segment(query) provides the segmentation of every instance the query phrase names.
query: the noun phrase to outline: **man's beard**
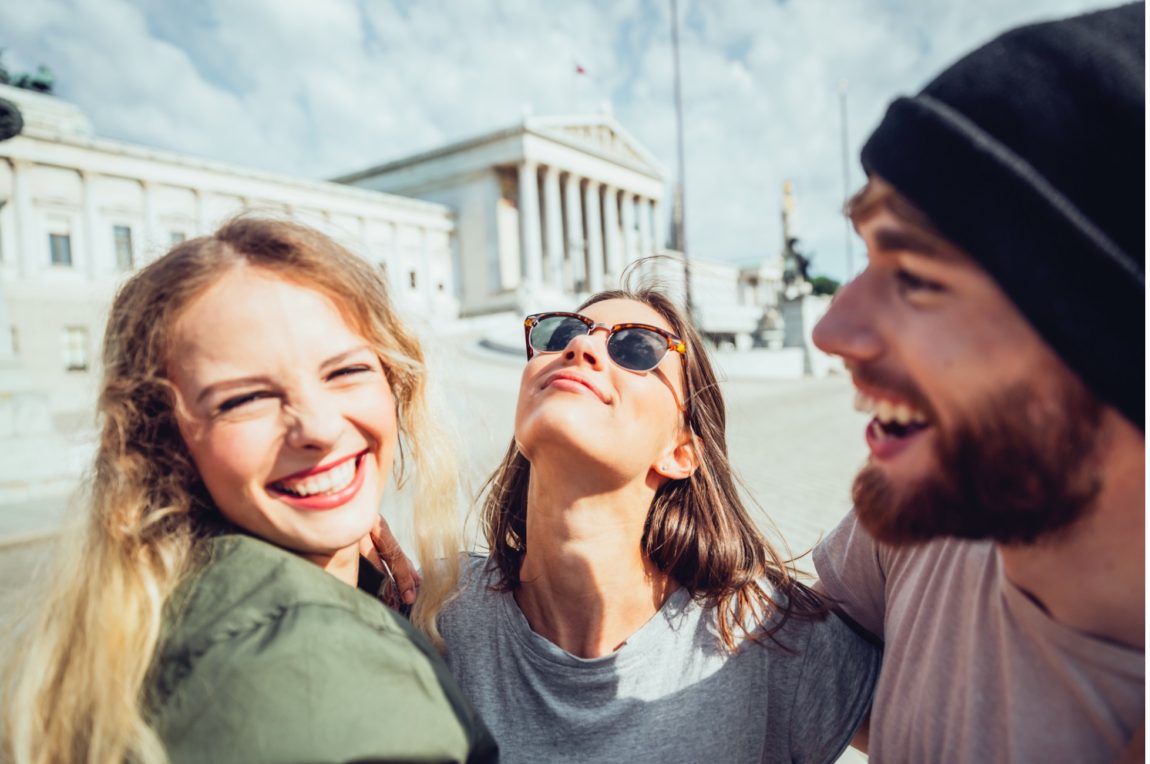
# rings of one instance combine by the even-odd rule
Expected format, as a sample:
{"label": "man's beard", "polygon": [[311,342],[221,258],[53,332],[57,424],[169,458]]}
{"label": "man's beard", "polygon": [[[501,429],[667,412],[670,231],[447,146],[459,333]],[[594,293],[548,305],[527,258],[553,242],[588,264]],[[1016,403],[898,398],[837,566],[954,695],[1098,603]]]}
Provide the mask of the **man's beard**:
{"label": "man's beard", "polygon": [[888,543],[916,543],[944,536],[990,540],[1005,544],[1027,544],[1067,528],[1088,513],[1101,487],[1096,449],[1102,406],[1076,378],[1070,377],[1061,386],[1053,405],[1043,405],[1029,385],[1019,384],[987,400],[978,414],[937,435],[937,469],[911,486],[898,489],[876,464],[868,464],[855,479],[853,497],[859,520],[875,538]]}

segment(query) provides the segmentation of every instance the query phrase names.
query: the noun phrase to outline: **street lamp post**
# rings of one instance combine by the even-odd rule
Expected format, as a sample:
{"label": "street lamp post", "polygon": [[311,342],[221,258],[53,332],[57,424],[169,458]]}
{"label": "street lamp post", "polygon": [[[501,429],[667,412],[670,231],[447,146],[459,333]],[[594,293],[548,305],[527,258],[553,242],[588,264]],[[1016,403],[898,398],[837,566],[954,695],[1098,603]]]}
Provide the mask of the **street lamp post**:
{"label": "street lamp post", "polygon": [[690,262],[686,237],[685,214],[685,163],[679,45],[677,0],[670,0],[671,8],[671,34],[674,70],[674,94],[677,134],[677,180],[673,213],[673,223],[675,230],[675,240],[682,254],[683,261],[685,305],[688,321],[694,323],[694,310],[691,287]]}
{"label": "street lamp post", "polygon": [[[843,201],[847,199],[851,191],[850,186],[850,167],[847,112],[847,99],[848,81],[844,79],[839,81],[840,110],[842,149]],[[852,223],[844,214],[846,266],[846,276],[845,281],[849,281],[854,277],[852,243]]]}

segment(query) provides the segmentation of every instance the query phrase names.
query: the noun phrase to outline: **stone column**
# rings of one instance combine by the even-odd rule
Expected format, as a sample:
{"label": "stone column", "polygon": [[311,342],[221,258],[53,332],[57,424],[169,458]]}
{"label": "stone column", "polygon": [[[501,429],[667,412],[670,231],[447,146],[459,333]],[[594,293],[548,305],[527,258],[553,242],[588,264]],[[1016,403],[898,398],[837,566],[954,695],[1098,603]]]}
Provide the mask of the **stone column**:
{"label": "stone column", "polygon": [[661,202],[653,199],[651,202],[651,210],[653,234],[653,246],[656,251],[665,248],[667,244],[667,234],[666,223],[663,213],[663,206]]}
{"label": "stone column", "polygon": [[541,283],[542,257],[542,247],[540,227],[540,215],[538,195],[537,164],[525,161],[519,165],[518,174],[519,215],[521,252],[524,269],[524,282],[533,286]]}
{"label": "stone column", "polygon": [[603,290],[603,272],[604,268],[603,257],[602,231],[600,215],[600,183],[589,179],[585,191],[585,204],[587,227],[587,268],[588,272],[587,289],[593,293]]}
{"label": "stone column", "polygon": [[568,174],[565,186],[565,194],[567,229],[567,254],[568,266],[563,287],[567,292],[576,292],[576,283],[584,279],[585,265],[583,219],[580,189],[580,178],[573,174]]}
{"label": "stone column", "polygon": [[434,270],[432,266],[432,256],[430,245],[431,238],[427,229],[419,227],[418,231],[419,241],[420,264],[418,268],[418,277],[420,281],[420,291],[426,310],[426,315],[433,316],[435,304],[435,286],[432,276]]}
{"label": "stone column", "polygon": [[638,249],[636,243],[635,216],[635,195],[624,190],[621,195],[622,203],[623,249],[623,268],[638,258]]}
{"label": "stone column", "polygon": [[151,181],[140,180],[143,200],[143,211],[144,227],[143,234],[135,255],[136,261],[134,265],[137,269],[148,262],[157,259],[162,249],[162,241],[159,236],[155,197],[155,187]]}
{"label": "stone column", "polygon": [[607,185],[604,190],[603,207],[606,265],[607,280],[610,288],[615,288],[619,287],[618,280],[622,270],[622,245],[618,214],[619,190]]}
{"label": "stone column", "polygon": [[207,215],[207,207],[203,192],[199,189],[193,187],[192,192],[195,198],[197,225],[197,229],[196,236],[203,236],[211,233],[210,226],[210,222]]}
{"label": "stone column", "polygon": [[[42,242],[42,246],[37,247],[35,239],[35,229],[29,175],[32,165],[26,161],[10,160],[12,168],[13,203],[17,233],[17,248],[16,256],[20,278],[29,278],[37,271],[37,252],[46,252],[47,238]],[[46,255],[44,260],[45,264],[50,255]]]}
{"label": "stone column", "polygon": [[647,199],[643,198],[637,198],[637,206],[639,249],[639,257],[645,257],[650,256],[653,252],[652,244],[651,225],[650,207]]}
{"label": "stone column", "polygon": [[403,269],[402,255],[400,247],[399,224],[390,221],[387,225],[387,248],[385,256],[386,270],[388,277],[389,284],[394,294],[399,294],[401,290],[407,289],[407,274]]}
{"label": "stone column", "polygon": [[100,273],[99,263],[99,257],[101,250],[98,243],[99,239],[96,231],[97,223],[97,213],[96,196],[94,189],[95,174],[87,170],[81,170],[79,174],[81,179],[83,199],[83,219],[85,250],[87,261],[87,274],[90,281],[96,281]]}
{"label": "stone column", "polygon": [[367,222],[366,218],[362,216],[356,216],[356,231],[363,257],[374,265],[378,265],[378,261],[374,259],[374,254],[372,251],[367,231]]}
{"label": "stone column", "polygon": [[546,266],[543,279],[547,284],[562,289],[563,264],[564,256],[562,210],[561,206],[559,180],[559,172],[554,166],[549,166],[544,169],[543,183],[544,201],[544,220],[546,255]]}

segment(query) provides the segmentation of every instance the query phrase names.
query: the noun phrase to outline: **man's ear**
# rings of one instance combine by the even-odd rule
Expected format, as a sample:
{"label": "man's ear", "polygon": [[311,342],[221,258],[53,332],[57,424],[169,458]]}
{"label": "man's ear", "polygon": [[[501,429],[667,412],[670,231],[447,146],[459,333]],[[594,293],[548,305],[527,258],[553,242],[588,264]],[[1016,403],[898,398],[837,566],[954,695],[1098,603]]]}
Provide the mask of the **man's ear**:
{"label": "man's ear", "polygon": [[655,473],[673,480],[689,478],[699,467],[702,444],[688,431],[683,434],[679,442],[670,448],[663,455],[654,466]]}

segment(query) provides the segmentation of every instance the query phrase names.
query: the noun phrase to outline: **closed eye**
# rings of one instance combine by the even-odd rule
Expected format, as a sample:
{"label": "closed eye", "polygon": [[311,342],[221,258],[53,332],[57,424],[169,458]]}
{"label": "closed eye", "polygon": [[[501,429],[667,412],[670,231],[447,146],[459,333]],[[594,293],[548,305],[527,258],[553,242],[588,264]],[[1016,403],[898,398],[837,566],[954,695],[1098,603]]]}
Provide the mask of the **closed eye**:
{"label": "closed eye", "polygon": [[342,377],[346,377],[374,371],[374,368],[365,364],[358,364],[339,368],[327,376],[328,381]]}
{"label": "closed eye", "polygon": [[265,391],[255,391],[240,395],[224,400],[217,408],[217,413],[225,413],[233,410],[260,399],[271,397],[272,393]]}

